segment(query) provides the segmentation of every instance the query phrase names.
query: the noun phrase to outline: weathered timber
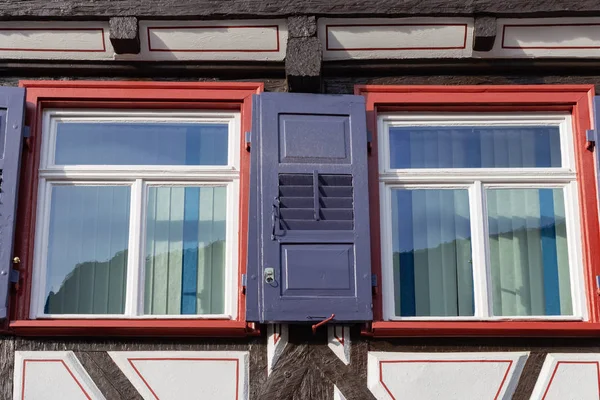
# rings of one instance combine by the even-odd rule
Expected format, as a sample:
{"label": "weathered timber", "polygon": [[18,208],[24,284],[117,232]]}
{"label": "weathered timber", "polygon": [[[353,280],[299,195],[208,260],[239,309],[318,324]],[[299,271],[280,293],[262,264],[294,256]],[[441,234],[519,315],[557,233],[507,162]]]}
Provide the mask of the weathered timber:
{"label": "weathered timber", "polygon": [[107,399],[112,399],[117,400],[121,399],[142,400],[141,396],[131,383],[113,361],[107,352],[100,351],[96,352],[75,352],[76,356],[99,389]]}
{"label": "weathered timber", "polygon": [[531,352],[527,360],[517,386],[513,395],[513,400],[526,400],[530,399],[547,354],[539,352]]}
{"label": "weathered timber", "polygon": [[116,54],[138,54],[140,51],[140,43],[138,21],[136,17],[114,17],[109,19],[109,37]]}
{"label": "weathered timber", "polygon": [[495,17],[484,16],[475,18],[474,33],[473,50],[478,51],[490,51],[493,47],[496,39],[497,29],[497,22]]}
{"label": "weathered timber", "polygon": [[322,56],[321,43],[317,37],[311,37],[307,38],[289,38],[288,43],[286,57],[286,76],[288,84],[288,92],[294,92],[317,93],[321,91],[321,76]]}
{"label": "weathered timber", "polygon": [[9,336],[0,338],[0,399],[4,399],[8,400],[13,398],[13,382],[14,360],[14,338]]}
{"label": "weathered timber", "polygon": [[304,1],[290,0],[181,0],[175,1],[153,0],[98,0],[92,1],[70,0],[20,0],[0,0],[0,18],[11,19],[17,17],[33,19],[38,18],[90,18],[94,19],[118,16],[135,16],[139,18],[157,17],[162,18],[245,18],[289,16],[294,15],[371,16],[460,15],[491,14],[499,16],[561,16],[580,15],[591,16],[600,12],[600,3],[596,0],[538,0],[534,1],[512,0],[474,0],[466,1],[444,0],[391,0],[383,1],[361,0],[350,1],[342,0],[308,0]]}
{"label": "weathered timber", "polygon": [[288,25],[288,36],[292,38],[309,37],[313,37],[317,35],[317,24],[315,16],[294,16],[287,19]]}

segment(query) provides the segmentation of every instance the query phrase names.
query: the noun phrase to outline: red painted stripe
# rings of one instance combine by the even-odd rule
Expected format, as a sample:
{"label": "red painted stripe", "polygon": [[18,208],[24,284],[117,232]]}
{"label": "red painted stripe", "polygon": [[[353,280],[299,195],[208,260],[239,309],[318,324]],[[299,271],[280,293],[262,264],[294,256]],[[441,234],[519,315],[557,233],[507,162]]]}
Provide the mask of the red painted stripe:
{"label": "red painted stripe", "polygon": [[[273,338],[274,342],[274,344],[277,344],[280,339],[281,335],[281,329],[282,329],[280,324],[274,324],[273,328],[274,330]],[[279,333],[277,332],[278,328],[278,326],[280,331]]]}
{"label": "red painted stripe", "polygon": [[513,363],[513,360],[380,360],[379,363],[379,380],[382,385],[388,393],[393,400],[397,400],[383,381],[383,364],[402,363],[508,363],[508,365],[502,380],[494,398],[494,400],[498,399]]}
{"label": "red painted stripe", "polygon": [[546,397],[550,389],[552,383],[558,370],[560,364],[595,364],[598,378],[598,395],[600,398],[600,363],[596,361],[558,361],[554,369],[543,396],[541,400],[545,400]]}
{"label": "red painted stripe", "polygon": [[160,400],[158,396],[140,372],[136,367],[132,361],[234,361],[236,364],[236,384],[235,399],[237,400],[239,396],[239,359],[235,358],[193,358],[177,357],[175,358],[129,358],[127,359],[130,364],[134,370],[148,388],[155,398],[156,400]]}
{"label": "red painted stripe", "polygon": [[515,27],[517,28],[522,27],[526,28],[547,27],[574,26],[600,26],[600,23],[582,23],[576,24],[507,24],[503,26],[502,39],[502,43],[501,47],[504,49],[550,49],[563,50],[592,49],[599,49],[600,46],[505,46],[506,29],[507,27],[511,28]]}
{"label": "red painted stripe", "polygon": [[[222,52],[247,52],[252,53],[275,52],[280,52],[280,44],[279,25],[257,25],[235,26],[230,26],[224,25],[222,26],[175,26],[147,27],[147,34],[148,50],[151,52],[213,52],[217,53]],[[238,28],[275,28],[276,42],[276,49],[171,49],[156,49],[152,47],[150,35],[151,35],[151,30],[160,30],[175,29],[179,30],[200,29],[235,29]]]}
{"label": "red painted stripe", "polygon": [[0,32],[5,31],[40,31],[44,32],[49,31],[100,31],[102,39],[102,49],[57,49],[49,48],[51,49],[28,48],[0,48],[0,51],[20,51],[43,52],[106,52],[106,46],[104,28],[0,28]]}
{"label": "red painted stripe", "polygon": [[345,340],[344,334],[345,336],[345,331],[343,326],[341,327],[342,331],[341,338],[337,336],[337,326],[334,326],[334,336],[343,347]]}
{"label": "red painted stripe", "polygon": [[62,359],[24,359],[23,362],[22,386],[22,400],[25,400],[25,388],[26,366],[26,362],[58,362],[62,364],[73,379],[77,384],[87,399],[92,400],[89,394],[87,393],[82,385],[67,365]]}
{"label": "red painted stripe", "polygon": [[[325,26],[325,32],[326,50],[329,51],[400,51],[415,50],[419,51],[424,50],[441,50],[462,49],[466,49],[467,42],[468,28],[467,24],[454,24],[432,23],[427,23],[423,24],[331,24]],[[375,47],[363,48],[354,48],[350,47],[336,48],[330,48],[329,43],[329,27],[391,27],[393,26],[442,26],[446,27],[457,26],[464,27],[464,38],[462,46],[448,46],[426,47],[410,47],[388,48],[379,48]]]}

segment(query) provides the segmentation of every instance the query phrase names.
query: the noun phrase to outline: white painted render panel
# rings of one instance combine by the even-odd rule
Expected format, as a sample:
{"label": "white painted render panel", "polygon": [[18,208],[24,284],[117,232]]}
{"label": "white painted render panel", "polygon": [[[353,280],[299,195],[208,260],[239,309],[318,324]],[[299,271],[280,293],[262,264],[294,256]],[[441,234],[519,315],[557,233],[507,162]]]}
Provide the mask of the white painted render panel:
{"label": "white painted render panel", "polygon": [[410,399],[429,400],[454,400],[511,399],[529,352],[469,353],[416,353],[370,352],[368,360],[368,387],[378,400]]}
{"label": "white painted render panel", "polygon": [[453,57],[457,58],[470,57],[472,53],[473,33],[473,18],[412,18],[390,19],[376,18],[358,19],[336,18],[320,18],[318,22],[318,33],[323,46],[324,60],[359,59],[432,58],[444,58]]}
{"label": "white painted render panel", "polygon": [[600,354],[596,353],[552,353],[547,355],[541,370],[535,387],[530,400],[596,400],[600,399]]}
{"label": "white painted render panel", "polygon": [[72,351],[33,351],[29,352],[17,351],[15,355],[13,400],[84,400],[88,399],[97,400],[104,400],[104,397],[78,360]]}
{"label": "white painted render panel", "polygon": [[248,352],[236,351],[156,351],[122,352],[108,352],[111,357],[144,399],[151,400],[157,399],[166,400],[195,399],[201,393],[203,398],[214,400],[246,400],[248,396]]}
{"label": "white painted render panel", "polygon": [[[204,60],[259,61],[282,61],[285,57],[287,42],[287,24],[285,20],[251,20],[247,21],[140,21],[139,25],[140,29],[141,53],[135,59],[152,60]],[[125,59],[130,56],[116,56]]]}
{"label": "white painted render panel", "polygon": [[109,39],[108,26],[108,21],[71,22],[59,21],[51,22],[0,22],[0,59],[56,59],[93,60],[108,60],[113,59],[114,51]]}

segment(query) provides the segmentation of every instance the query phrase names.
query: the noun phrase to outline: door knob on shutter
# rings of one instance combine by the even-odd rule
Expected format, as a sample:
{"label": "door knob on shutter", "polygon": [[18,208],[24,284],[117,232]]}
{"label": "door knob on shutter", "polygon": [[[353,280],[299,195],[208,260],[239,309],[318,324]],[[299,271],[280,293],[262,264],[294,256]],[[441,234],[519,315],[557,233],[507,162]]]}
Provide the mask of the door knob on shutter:
{"label": "door knob on shutter", "polygon": [[274,282],[274,268],[265,268],[264,271],[264,279],[267,284],[270,284]]}

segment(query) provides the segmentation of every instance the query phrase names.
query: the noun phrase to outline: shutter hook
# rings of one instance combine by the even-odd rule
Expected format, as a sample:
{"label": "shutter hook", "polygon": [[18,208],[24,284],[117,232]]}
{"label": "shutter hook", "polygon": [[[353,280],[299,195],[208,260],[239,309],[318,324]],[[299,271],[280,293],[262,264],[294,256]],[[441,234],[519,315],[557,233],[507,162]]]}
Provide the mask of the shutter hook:
{"label": "shutter hook", "polygon": [[323,325],[324,325],[334,319],[335,315],[336,314],[332,314],[331,316],[317,323],[312,325],[312,329],[313,335],[317,333],[316,332],[317,328]]}

